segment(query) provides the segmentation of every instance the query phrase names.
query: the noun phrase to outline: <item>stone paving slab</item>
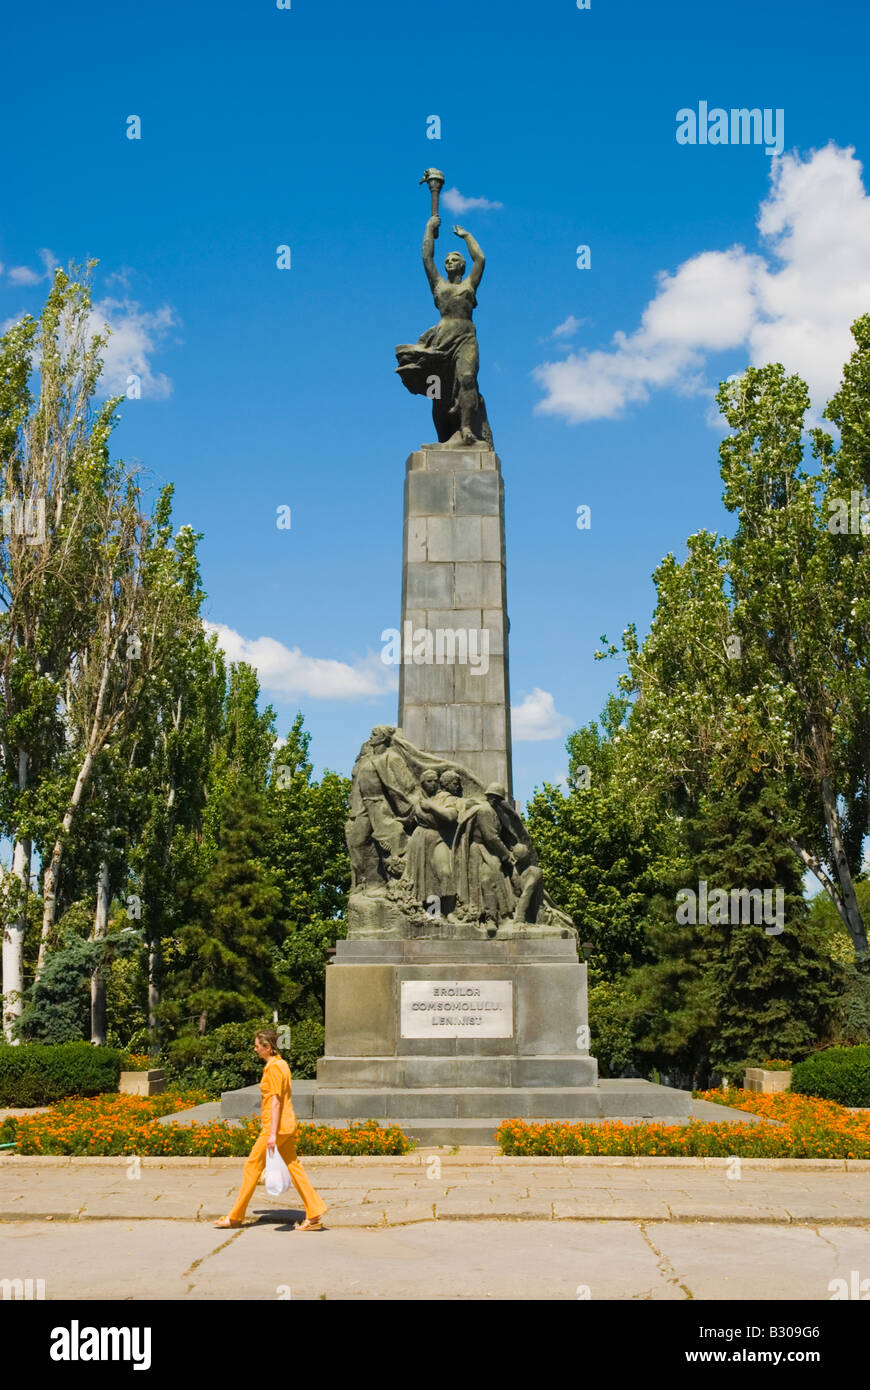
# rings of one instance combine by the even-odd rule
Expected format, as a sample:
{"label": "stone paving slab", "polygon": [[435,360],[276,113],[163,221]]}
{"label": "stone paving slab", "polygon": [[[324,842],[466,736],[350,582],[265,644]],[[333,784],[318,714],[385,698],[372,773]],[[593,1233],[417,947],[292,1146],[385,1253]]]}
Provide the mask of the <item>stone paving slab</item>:
{"label": "stone paving slab", "polygon": [[[601,1219],[681,1221],[707,1219],[747,1222],[870,1224],[870,1163],[855,1171],[844,1166],[758,1167],[745,1160],[736,1179],[727,1168],[652,1162],[640,1168],[611,1167],[606,1160],[579,1168],[546,1159],[437,1165],[386,1159],[307,1159],[309,1176],[329,1206],[328,1224],[401,1225],[409,1212],[430,1211],[429,1219],[503,1219],[597,1220]],[[75,1221],[170,1218],[205,1223],[225,1214],[238,1187],[243,1160],[131,1162],[125,1159],[55,1161],[25,1157],[0,1160],[0,1222],[44,1219]],[[274,1216],[296,1201],[295,1191],[273,1200],[259,1187],[249,1210],[252,1216]]]}
{"label": "stone paving slab", "polygon": [[[399,1226],[355,1230],[353,1224],[309,1238],[294,1233],[287,1222],[269,1221],[238,1231],[218,1231],[203,1223],[151,1220],[62,1223],[12,1222],[0,1225],[0,1278],[45,1279],[45,1299],[250,1300],[433,1300],[697,1300],[786,1300],[776,1320],[795,1320],[792,1300],[828,1301],[834,1278],[849,1281],[853,1270],[869,1275],[867,1231],[854,1228],[696,1222],[429,1220],[419,1218]],[[595,1310],[576,1310],[586,1330],[595,1327]]]}

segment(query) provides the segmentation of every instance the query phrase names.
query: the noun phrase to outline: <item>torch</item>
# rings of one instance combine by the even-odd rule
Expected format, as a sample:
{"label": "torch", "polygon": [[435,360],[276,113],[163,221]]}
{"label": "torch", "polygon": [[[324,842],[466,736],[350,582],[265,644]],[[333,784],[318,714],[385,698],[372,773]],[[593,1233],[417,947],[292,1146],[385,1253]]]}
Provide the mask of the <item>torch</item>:
{"label": "torch", "polygon": [[[428,184],[431,197],[431,216],[439,216],[439,202],[440,192],[445,181],[445,176],[440,170],[433,168],[427,168],[419,182]],[[434,238],[438,236],[437,226],[434,230]]]}

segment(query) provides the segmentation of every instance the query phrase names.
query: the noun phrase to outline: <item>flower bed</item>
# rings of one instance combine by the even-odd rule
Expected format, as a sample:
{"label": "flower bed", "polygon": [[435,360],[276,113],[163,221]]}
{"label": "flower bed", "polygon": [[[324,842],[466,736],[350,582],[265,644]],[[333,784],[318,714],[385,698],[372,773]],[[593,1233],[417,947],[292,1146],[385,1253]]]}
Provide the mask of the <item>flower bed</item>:
{"label": "flower bed", "polygon": [[504,1155],[518,1156],[596,1155],[631,1156],[663,1156],[870,1159],[870,1116],[854,1115],[837,1103],[783,1093],[763,1094],[741,1090],[698,1092],[696,1097],[777,1120],[778,1126],[692,1121],[683,1126],[648,1123],[633,1125],[616,1122],[593,1124],[552,1123],[542,1124],[516,1119],[503,1122],[495,1135]]}
{"label": "flower bed", "polygon": [[[207,1124],[161,1124],[158,1117],[204,1103],[205,1093],[170,1091],[149,1098],[118,1094],[89,1098],[71,1097],[53,1106],[48,1112],[30,1117],[6,1119],[0,1127],[0,1143],[16,1141],[15,1153],[23,1155],[117,1156],[166,1157],[187,1155],[208,1156],[247,1156],[260,1130],[260,1120],[253,1118],[236,1126],[220,1120]],[[414,1145],[396,1126],[380,1127],[373,1121],[360,1121],[346,1129],[300,1124],[296,1135],[299,1154],[404,1154]]]}

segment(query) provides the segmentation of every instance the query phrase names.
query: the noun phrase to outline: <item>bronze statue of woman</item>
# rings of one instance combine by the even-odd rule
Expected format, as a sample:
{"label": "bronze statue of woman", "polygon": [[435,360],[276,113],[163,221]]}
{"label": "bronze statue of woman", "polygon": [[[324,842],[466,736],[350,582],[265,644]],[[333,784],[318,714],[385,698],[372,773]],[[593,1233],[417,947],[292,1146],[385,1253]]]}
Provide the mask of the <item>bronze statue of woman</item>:
{"label": "bronze statue of woman", "polygon": [[434,241],[440,225],[440,218],[436,213],[427,220],[422,249],[423,263],[436,307],[441,315],[440,322],[425,332],[416,344],[396,347],[397,371],[408,391],[432,398],[434,423],[439,443],[452,447],[494,446],[483,399],[478,390],[477,377],[479,362],[477,337],[471,315],[477,304],[475,291],[482,277],[485,263],[484,256],[475,238],[460,225],[453,226],[454,233],[465,242],[472,261],[472,269],[466,277],[466,259],[456,250],[445,257],[446,279],[439,273],[434,261]]}

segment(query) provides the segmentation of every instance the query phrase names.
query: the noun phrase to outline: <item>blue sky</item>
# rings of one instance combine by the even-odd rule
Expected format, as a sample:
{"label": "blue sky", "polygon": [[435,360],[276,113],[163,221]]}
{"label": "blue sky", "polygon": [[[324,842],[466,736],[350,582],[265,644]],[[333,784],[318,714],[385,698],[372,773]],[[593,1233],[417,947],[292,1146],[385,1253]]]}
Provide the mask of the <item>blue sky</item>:
{"label": "blue sky", "polygon": [[[256,661],[283,732],[298,707],[304,712],[316,764],[347,772],[372,723],[396,721],[396,696],[378,659],[381,630],[399,624],[404,458],[433,432],[426,403],[406,393],[394,373],[394,345],[415,340],[436,318],[418,256],[429,196],[417,183],[426,165],[440,166],[459,196],[501,205],[444,212],[438,256],[457,245],[448,225],[459,220],[479,238],[488,259],[476,316],[481,352],[480,379],[505,477],[515,783],[520,798],[566,770],[565,732],[596,717],[621,668],[592,660],[601,633],[615,640],[630,620],[646,631],[653,606],[652,568],[701,526],[725,530],[711,397],[720,378],[771,357],[806,375],[821,406],[848,351],[848,322],[870,309],[870,214],[860,166],[868,154],[866,90],[867,16],[854,6],[737,2],[713,7],[598,0],[582,12],[572,0],[413,4],[253,0],[115,6],[50,2],[7,18],[7,66],[1,98],[6,200],[0,219],[0,321],[40,309],[47,265],[98,257],[94,298],[115,332],[106,362],[111,386],[139,373],[143,398],[125,402],[115,448],[176,488],[176,519],[204,532],[201,553],[209,620],[226,628],[228,649]],[[772,159],[761,145],[678,145],[676,111],[699,104],[784,111],[784,157]],[[142,140],[126,139],[128,115],[141,117]],[[591,246],[591,270],[576,268],[577,245]],[[576,510],[591,505],[592,529],[577,531]],[[277,247],[291,246],[292,269],[276,269]],[[441,117],[441,140],[427,140],[427,116]],[[292,508],[291,530],[276,528],[278,506]]]}

